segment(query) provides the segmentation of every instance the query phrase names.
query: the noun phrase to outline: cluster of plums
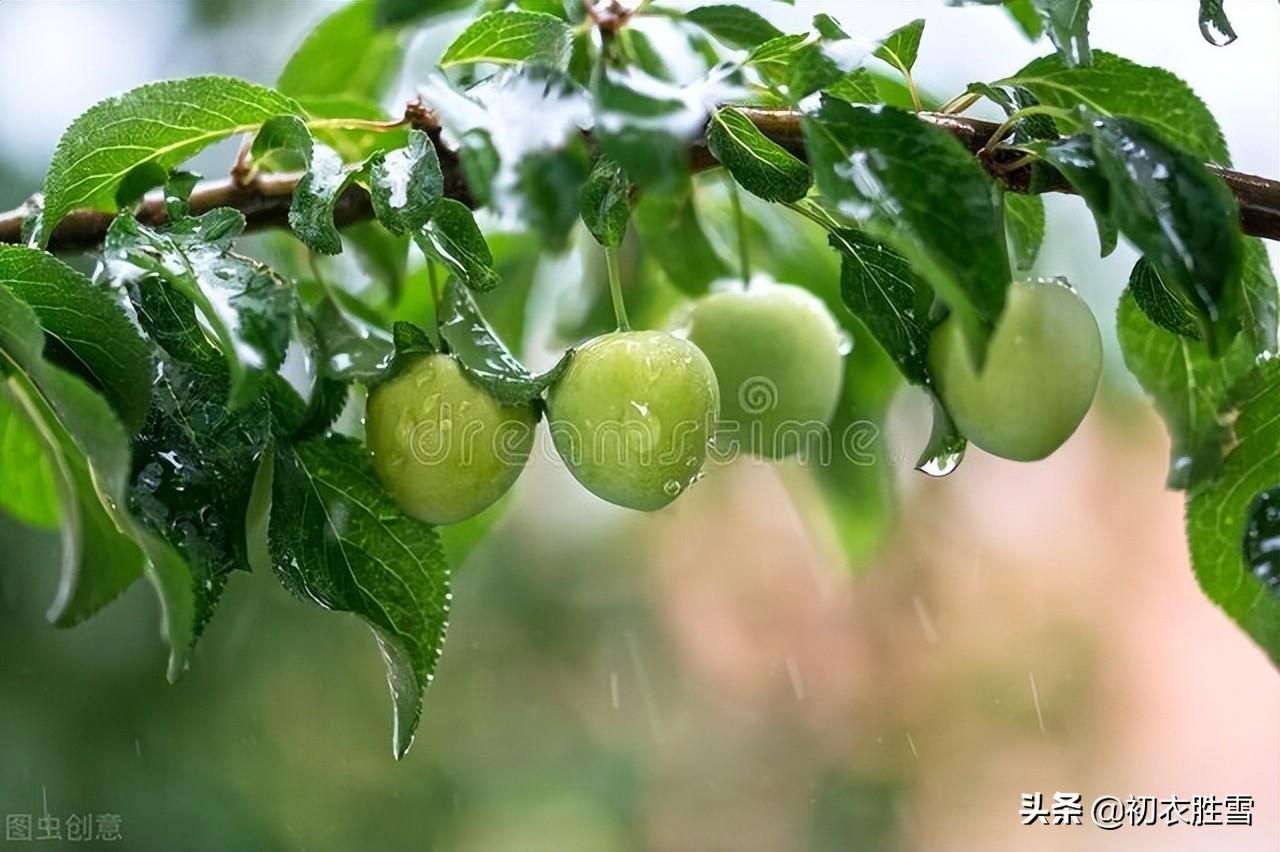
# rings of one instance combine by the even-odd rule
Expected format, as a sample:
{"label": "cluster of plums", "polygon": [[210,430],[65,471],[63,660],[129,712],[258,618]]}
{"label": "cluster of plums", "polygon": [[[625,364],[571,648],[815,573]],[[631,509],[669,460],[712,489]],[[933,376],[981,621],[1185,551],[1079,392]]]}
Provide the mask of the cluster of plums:
{"label": "cluster of plums", "polygon": [[[692,308],[687,337],[660,331],[620,331],[596,337],[578,348],[561,377],[548,389],[545,402],[553,443],[572,475],[593,494],[623,507],[651,511],[667,506],[699,476],[713,440],[717,456],[738,452],[777,459],[801,449],[807,428],[832,420],[843,384],[842,333],[825,305],[807,290],[786,284],[755,283],[703,297]],[[1101,338],[1091,312],[1070,287],[1052,282],[1015,282],[981,370],[974,368],[957,322],[947,319],[934,331],[928,355],[936,390],[963,433],[986,451],[1018,461],[1048,456],[1071,435],[1091,405],[1101,370]],[[459,522],[490,506],[512,486],[532,452],[538,413],[536,403],[505,405],[471,380],[452,355],[426,355],[370,393],[365,434],[379,479],[405,513],[438,526]]]}

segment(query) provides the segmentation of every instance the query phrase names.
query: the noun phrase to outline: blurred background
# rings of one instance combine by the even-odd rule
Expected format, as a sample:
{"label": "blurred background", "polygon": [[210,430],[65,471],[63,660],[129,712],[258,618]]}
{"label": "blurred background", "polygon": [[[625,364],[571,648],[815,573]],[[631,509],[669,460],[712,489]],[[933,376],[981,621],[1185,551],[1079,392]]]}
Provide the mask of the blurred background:
{"label": "blurred background", "polygon": [[[413,751],[398,765],[390,756],[390,708],[375,642],[361,623],[292,601],[271,576],[236,576],[185,680],[167,685],[154,594],[141,583],[87,624],[65,633],[43,621],[57,582],[57,539],[0,517],[0,813],[120,814],[124,848],[207,850],[837,850],[1280,850],[1280,680],[1262,653],[1198,591],[1187,560],[1180,495],[1164,490],[1168,445],[1161,425],[1119,363],[1110,317],[1136,255],[1125,246],[1102,261],[1091,221],[1079,200],[1052,196],[1040,273],[1069,276],[1093,306],[1109,346],[1109,369],[1095,411],[1061,452],[1034,466],[1005,462],[974,450],[954,475],[934,480],[911,469],[928,432],[926,403],[885,379],[884,357],[858,338],[850,362],[851,380],[883,387],[875,467],[845,472],[839,488],[796,467],[739,462],[715,470],[665,512],[645,516],[605,506],[576,485],[549,453],[538,453],[490,534],[457,570],[450,633]],[[270,84],[299,40],[335,3],[238,0],[138,2],[0,0],[0,208],[14,207],[36,188],[63,127],[92,102],[150,80],[217,71]],[[1200,39],[1193,0],[1097,0],[1093,14],[1093,46],[1170,68],[1192,84],[1217,115],[1241,170],[1280,176],[1280,7],[1272,0],[1228,0],[1239,42],[1217,49]],[[943,101],[972,81],[1000,78],[1048,49],[1028,43],[1000,10],[900,0],[750,4],[793,32],[824,10],[858,34],[876,37],[916,16],[928,19],[917,75],[924,89]],[[494,236],[496,251],[530,297],[520,310],[491,306],[500,329],[538,366],[601,322],[599,259],[578,250],[542,260],[525,238]],[[1252,827],[1022,827],[1022,793],[1114,795],[1254,797]],[[831,296],[839,270],[820,239],[754,205],[760,267]],[[395,104],[408,96],[465,20],[453,18],[413,41]],[[640,256],[633,265],[638,315],[662,323],[680,297]],[[226,170],[232,153],[221,147],[196,163],[207,175]],[[722,203],[713,180],[705,200],[715,228]]]}

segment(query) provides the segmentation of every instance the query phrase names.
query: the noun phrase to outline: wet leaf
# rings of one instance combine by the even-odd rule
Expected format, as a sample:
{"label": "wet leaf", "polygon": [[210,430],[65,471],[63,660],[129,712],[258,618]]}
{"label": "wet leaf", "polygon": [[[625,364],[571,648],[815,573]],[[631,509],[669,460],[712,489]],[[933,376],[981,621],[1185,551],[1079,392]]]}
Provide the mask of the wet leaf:
{"label": "wet leaf", "polygon": [[596,163],[579,195],[579,206],[584,224],[598,243],[605,246],[615,247],[621,244],[626,232],[630,215],[630,184],[619,165],[601,157]]}
{"label": "wet leaf", "polygon": [[495,288],[501,281],[495,268],[492,254],[470,210],[459,202],[445,198],[438,203],[425,233],[414,236],[427,257],[435,257],[474,290],[485,291]]}
{"label": "wet leaf", "polygon": [[1037,195],[1025,195],[1014,193],[1005,193],[1004,199],[1005,225],[1012,251],[1012,258],[1016,269],[1021,272],[1030,271],[1034,265],[1045,237],[1045,210],[1043,198]]}
{"label": "wet leaf", "polygon": [[707,133],[707,143],[710,151],[744,189],[768,201],[796,201],[807,194],[812,179],[807,165],[767,137],[741,111],[725,106],[713,114]]}
{"label": "wet leaf", "polygon": [[306,172],[296,185],[288,216],[289,226],[303,243],[318,253],[332,255],[340,253],[342,249],[341,237],[334,220],[334,210],[339,199],[361,171],[361,166],[348,167],[337,152],[323,144],[314,144],[308,158]]}
{"label": "wet leaf", "polygon": [[[961,319],[974,354],[980,362],[987,336],[1003,309],[1004,295],[1011,279],[999,196],[985,171],[954,137],[896,108],[854,106],[824,95],[819,108],[804,115],[805,137],[818,188],[845,215],[861,222],[871,234],[893,246]],[[920,181],[920,174],[930,174],[930,181]]]}
{"label": "wet leaf", "polygon": [[[1263,504],[1280,484],[1280,361],[1273,360],[1256,366],[1231,394],[1234,442],[1218,476],[1191,489],[1187,502],[1187,532],[1195,575],[1205,593],[1248,633],[1275,663],[1280,665],[1280,599],[1264,559],[1250,547],[1258,541],[1249,536],[1275,536],[1275,525],[1258,514],[1267,510]],[[1244,560],[1247,553],[1254,561]]]}
{"label": "wet leaf", "polygon": [[44,185],[44,209],[37,241],[43,245],[59,221],[74,208],[87,207],[108,212],[116,210],[115,194],[121,183],[130,172],[149,163],[167,171],[217,141],[239,133],[253,132],[266,120],[282,114],[301,114],[301,108],[294,100],[262,86],[227,77],[207,76],[151,83],[97,103],[78,117],[65,131],[54,154]]}
{"label": "wet leaf", "polygon": [[686,17],[726,46],[739,49],[750,50],[772,39],[782,36],[782,32],[761,15],[740,5],[724,4],[697,7],[687,12]]}
{"label": "wet leaf", "polygon": [[928,346],[927,317],[919,314],[917,305],[928,304],[928,287],[916,278],[905,258],[884,244],[854,229],[840,229],[830,234],[829,242],[841,255],[841,295],[846,306],[864,325],[909,381],[920,385],[927,382],[926,354]]}
{"label": "wet leaf", "polygon": [[277,448],[273,474],[273,502],[268,536],[272,561],[284,586],[301,599],[335,611],[351,612],[371,627],[386,665],[394,712],[393,753],[400,759],[409,749],[420,717],[422,697],[441,652],[448,620],[450,595],[448,567],[434,528],[401,515],[375,476],[366,449],[351,439],[338,436]]}
{"label": "wet leaf", "polygon": [[128,430],[135,431],[141,427],[149,406],[152,363],[147,347],[121,308],[117,296],[45,252],[18,246],[0,246],[0,287],[6,288],[34,310],[49,340],[45,356],[68,371],[81,376],[103,392]]}
{"label": "wet leaf", "polygon": [[572,32],[565,22],[551,15],[520,10],[493,11],[481,16],[468,26],[446,50],[440,61],[442,67],[473,63],[511,64],[523,62],[542,64],[563,70],[567,67],[572,47]]}
{"label": "wet leaf", "polygon": [[1201,33],[1206,41],[1216,46],[1224,46],[1230,44],[1236,40],[1237,36],[1225,12],[1223,0],[1200,0],[1199,7],[1199,21]]}
{"label": "wet leaf", "polygon": [[425,132],[415,130],[410,133],[408,146],[373,158],[369,166],[369,179],[371,198],[376,216],[385,227],[397,234],[417,230],[426,225],[443,195],[443,177],[436,149]]}
{"label": "wet leaf", "polygon": [[1087,134],[1079,134],[1051,143],[1045,142],[1030,144],[1026,146],[1059,172],[1072,186],[1085,202],[1093,216],[1099,236],[1100,254],[1105,257],[1114,251],[1118,243],[1118,230],[1111,213],[1111,193],[1109,184],[1099,168],[1092,141]]}

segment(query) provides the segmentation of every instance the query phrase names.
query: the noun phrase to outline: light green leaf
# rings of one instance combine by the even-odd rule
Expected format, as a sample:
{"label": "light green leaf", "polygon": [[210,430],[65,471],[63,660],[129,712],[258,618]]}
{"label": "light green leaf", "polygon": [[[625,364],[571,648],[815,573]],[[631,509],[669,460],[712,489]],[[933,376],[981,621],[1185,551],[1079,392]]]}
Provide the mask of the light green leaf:
{"label": "light green leaf", "polygon": [[1015,193],[1005,193],[1004,198],[1005,224],[1012,251],[1012,258],[1015,268],[1021,272],[1030,271],[1034,265],[1045,236],[1045,210],[1043,198],[1038,195],[1026,195]]}
{"label": "light green leaf", "polygon": [[1226,421],[1221,416],[1229,389],[1249,369],[1253,359],[1247,347],[1239,340],[1220,358],[1211,357],[1203,344],[1189,340],[1155,324],[1141,310],[1132,292],[1127,292],[1121,300],[1117,316],[1117,333],[1127,367],[1154,401],[1165,422],[1172,445],[1168,485],[1173,488],[1183,488],[1214,475],[1218,470],[1229,434]]}
{"label": "light green leaf", "polygon": [[1071,110],[1081,105],[1096,113],[1134,118],[1154,127],[1170,142],[1206,161],[1229,166],[1230,157],[1224,137],[1216,121],[1204,103],[1185,82],[1165,69],[1144,66],[1106,52],[1096,51],[1092,66],[1070,68],[1056,55],[1037,59],[1012,76],[996,83],[1024,86],[1045,104]]}
{"label": "light green leaf", "polygon": [[428,258],[433,257],[453,271],[473,290],[486,291],[495,288],[501,280],[495,267],[492,254],[470,210],[460,202],[445,198],[436,205],[431,221],[425,231],[413,235]]}
{"label": "light green leaf", "polygon": [[925,25],[924,19],[916,19],[890,33],[875,52],[875,56],[889,63],[904,73],[910,73],[918,56],[919,48]]}
{"label": "light green leaf", "polygon": [[376,0],[356,0],[324,18],[310,33],[288,61],[277,82],[277,90],[292,97],[349,95],[375,101],[382,97],[400,66],[403,54],[397,31],[378,27],[376,20]]}
{"label": "light green leaf", "polygon": [[[1274,514],[1268,520],[1260,513],[1268,511],[1263,502],[1269,497],[1274,511],[1275,490],[1280,484],[1280,361],[1274,360],[1256,366],[1232,393],[1230,414],[1233,418],[1233,445],[1218,476],[1193,488],[1187,500],[1187,531],[1193,567],[1202,590],[1250,635],[1275,663],[1280,666],[1280,588],[1274,571],[1274,561],[1254,542],[1246,542],[1246,531],[1273,537],[1277,533]],[[1247,548],[1258,561],[1256,565],[1244,561]]]}
{"label": "light green leaf", "polygon": [[38,434],[7,391],[4,384],[0,382],[0,508],[19,521],[29,526],[45,529],[57,529],[60,517],[58,494],[53,467]]}
{"label": "light green leaf", "polygon": [[707,143],[711,152],[741,186],[750,192],[768,201],[783,202],[800,200],[807,193],[812,179],[807,165],[766,136],[741,112],[731,107],[724,107],[713,114],[707,134]]}
{"label": "light green leaf", "polygon": [[446,68],[462,64],[477,63],[509,64],[528,62],[547,65],[563,70],[567,67],[572,47],[572,32],[565,22],[554,16],[519,10],[502,10],[488,13],[475,20],[446,50],[440,61],[440,66]]}
{"label": "light green leaf", "polygon": [[730,4],[695,7],[687,13],[686,17],[728,47],[749,50],[784,34],[760,14],[742,6]]}
{"label": "light green leaf", "polygon": [[44,185],[44,209],[37,240],[43,245],[60,220],[73,209],[86,207],[109,212],[116,210],[116,191],[129,173],[147,165],[166,172],[215,142],[235,134],[253,132],[265,121],[281,114],[301,114],[301,107],[292,99],[264,87],[235,78],[204,76],[148,84],[98,103],[76,118],[64,133],[55,152]]}
{"label": "light green leaf", "polygon": [[89,381],[103,392],[129,430],[134,431],[141,427],[150,404],[150,384],[153,374],[151,357],[144,342],[125,315],[115,295],[50,255],[37,250],[16,246],[0,246],[0,287],[5,287],[34,310],[45,331],[60,347],[49,355],[59,365]]}
{"label": "light green leaf", "polygon": [[401,515],[375,476],[365,447],[349,439],[334,435],[327,439],[277,448],[274,469],[273,505],[269,532],[272,560],[282,581],[298,597],[332,610],[352,612],[372,628],[386,664],[394,711],[393,753],[400,759],[409,749],[420,717],[422,697],[441,653],[449,610],[449,573],[439,540],[432,527]]}

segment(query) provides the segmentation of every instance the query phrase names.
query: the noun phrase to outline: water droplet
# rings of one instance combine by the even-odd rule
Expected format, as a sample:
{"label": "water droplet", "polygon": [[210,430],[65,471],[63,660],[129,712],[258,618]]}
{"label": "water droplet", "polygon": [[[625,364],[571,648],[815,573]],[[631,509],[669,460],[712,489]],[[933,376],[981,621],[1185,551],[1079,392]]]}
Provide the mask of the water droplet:
{"label": "water droplet", "polygon": [[1245,563],[1251,571],[1273,595],[1280,597],[1280,485],[1259,494],[1251,504],[1246,519],[1243,546]]}
{"label": "water droplet", "polygon": [[840,355],[845,356],[852,352],[854,344],[852,336],[845,330],[841,329],[838,333],[837,342],[837,348]]}
{"label": "water droplet", "polygon": [[1220,21],[1226,26],[1220,27],[1219,22],[1202,13],[1200,24],[1200,29],[1203,36],[1210,44],[1221,47],[1229,45],[1237,39],[1237,35],[1224,18]]}
{"label": "water droplet", "polygon": [[921,461],[917,469],[926,474],[933,477],[946,477],[955,471],[963,459],[965,450],[961,449],[957,451],[943,452]]}

